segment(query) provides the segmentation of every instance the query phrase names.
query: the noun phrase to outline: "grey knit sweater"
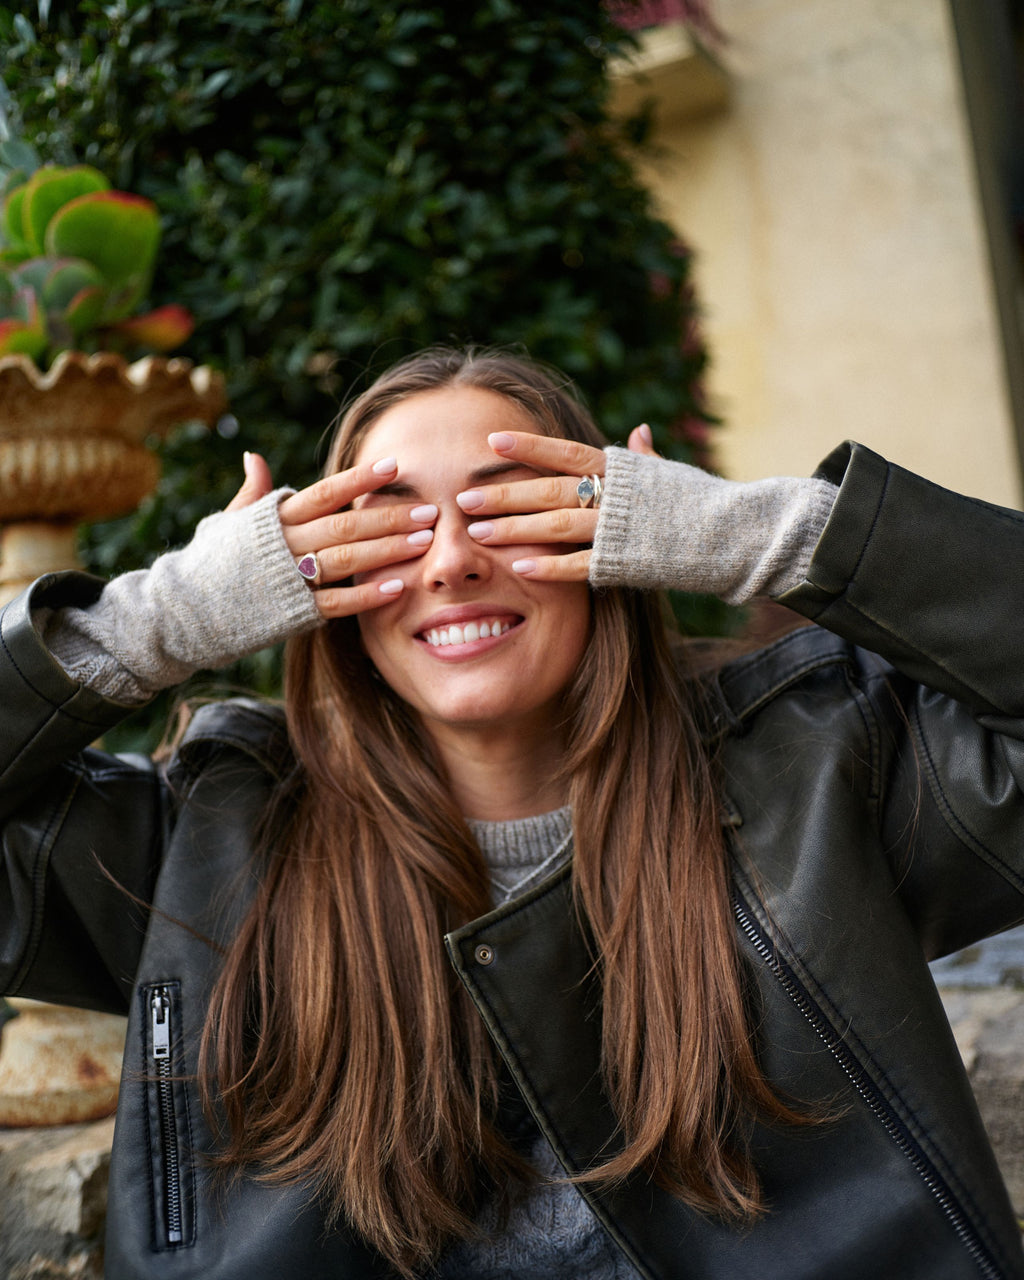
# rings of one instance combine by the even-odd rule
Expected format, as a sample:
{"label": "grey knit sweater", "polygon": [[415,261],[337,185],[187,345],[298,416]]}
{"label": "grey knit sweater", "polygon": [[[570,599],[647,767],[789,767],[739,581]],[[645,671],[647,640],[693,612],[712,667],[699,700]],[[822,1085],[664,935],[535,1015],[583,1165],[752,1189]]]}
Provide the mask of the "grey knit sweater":
{"label": "grey knit sweater", "polygon": [[[116,701],[138,703],[201,668],[215,667],[318,624],[321,618],[284,542],[276,507],[286,491],[277,491],[245,509],[204,519],[188,547],[161,557],[150,569],[115,579],[90,609],[38,610],[36,620],[50,649],[69,674]],[[612,448],[607,453],[607,473],[589,577],[595,586],[665,587],[713,593],[736,603],[760,594],[778,595],[802,580],[834,500],[835,488],[820,480],[772,479],[748,485],[725,481],[688,466]],[[496,1204],[485,1206],[478,1220],[479,1235],[451,1249],[438,1264],[437,1280],[633,1280],[636,1271],[607,1236],[579,1193],[567,1182],[553,1153],[538,1129],[529,1149],[538,1180],[515,1201],[503,1231]],[[571,814],[566,809],[505,823],[469,821],[491,871],[494,904],[508,900],[556,868],[571,855]]]}

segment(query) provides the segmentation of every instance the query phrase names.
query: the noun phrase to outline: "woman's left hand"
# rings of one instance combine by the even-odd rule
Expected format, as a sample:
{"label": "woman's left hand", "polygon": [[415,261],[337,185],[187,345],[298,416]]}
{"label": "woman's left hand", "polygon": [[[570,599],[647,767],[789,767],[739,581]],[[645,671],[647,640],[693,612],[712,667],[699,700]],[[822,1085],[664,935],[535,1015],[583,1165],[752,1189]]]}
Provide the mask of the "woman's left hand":
{"label": "woman's left hand", "polygon": [[[533,579],[556,581],[585,581],[588,576],[591,552],[599,514],[596,506],[581,507],[577,487],[583,477],[605,475],[605,455],[603,450],[579,442],[525,432],[502,431],[489,436],[489,444],[498,456],[550,475],[475,488],[456,495],[460,508],[474,519],[467,532],[485,546],[509,545],[568,544],[581,549],[544,556],[533,556],[512,562],[516,572]],[[633,430],[627,443],[630,451],[654,455],[647,424]]]}

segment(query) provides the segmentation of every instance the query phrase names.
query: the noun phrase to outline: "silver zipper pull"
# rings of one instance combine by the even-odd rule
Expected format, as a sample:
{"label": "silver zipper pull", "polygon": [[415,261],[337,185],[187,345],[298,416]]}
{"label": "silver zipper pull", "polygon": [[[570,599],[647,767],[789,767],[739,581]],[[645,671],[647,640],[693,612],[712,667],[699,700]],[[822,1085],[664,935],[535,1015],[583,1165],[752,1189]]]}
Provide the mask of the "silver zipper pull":
{"label": "silver zipper pull", "polygon": [[165,989],[155,991],[151,999],[153,1056],[157,1060],[170,1059],[170,1002]]}

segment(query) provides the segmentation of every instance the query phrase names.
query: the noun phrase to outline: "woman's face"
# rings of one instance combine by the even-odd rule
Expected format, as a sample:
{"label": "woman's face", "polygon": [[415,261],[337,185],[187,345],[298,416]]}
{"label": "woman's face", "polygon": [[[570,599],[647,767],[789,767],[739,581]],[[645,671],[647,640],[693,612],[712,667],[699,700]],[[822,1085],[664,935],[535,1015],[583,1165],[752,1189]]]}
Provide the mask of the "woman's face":
{"label": "woman's face", "polygon": [[420,713],[431,736],[442,737],[456,729],[488,729],[504,735],[553,727],[558,717],[560,696],[576,671],[589,639],[590,595],[585,583],[543,583],[521,577],[511,567],[513,561],[532,554],[551,554],[551,546],[484,546],[466,533],[474,518],[460,510],[455,495],[482,484],[535,477],[532,469],[494,454],[487,442],[488,434],[503,430],[536,432],[535,423],[521,407],[495,392],[463,385],[418,393],[386,411],[361,441],[357,462],[394,457],[399,467],[395,483],[357,499],[356,506],[415,501],[438,506],[433,541],[422,557],[364,575],[364,582],[400,577],[405,585],[398,599],[358,617],[365,650],[391,688]]}

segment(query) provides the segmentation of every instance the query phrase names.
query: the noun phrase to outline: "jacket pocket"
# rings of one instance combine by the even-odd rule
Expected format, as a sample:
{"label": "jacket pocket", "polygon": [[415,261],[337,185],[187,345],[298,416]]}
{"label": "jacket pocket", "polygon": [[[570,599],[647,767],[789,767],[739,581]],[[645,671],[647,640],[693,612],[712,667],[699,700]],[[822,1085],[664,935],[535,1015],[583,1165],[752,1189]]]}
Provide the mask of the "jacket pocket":
{"label": "jacket pocket", "polygon": [[156,1250],[176,1249],[193,1245],[195,1234],[195,1197],[192,1158],[192,1140],[186,1084],[183,1074],[181,995],[179,982],[166,982],[143,987],[146,1108],[149,1140],[154,1235],[153,1244]]}

